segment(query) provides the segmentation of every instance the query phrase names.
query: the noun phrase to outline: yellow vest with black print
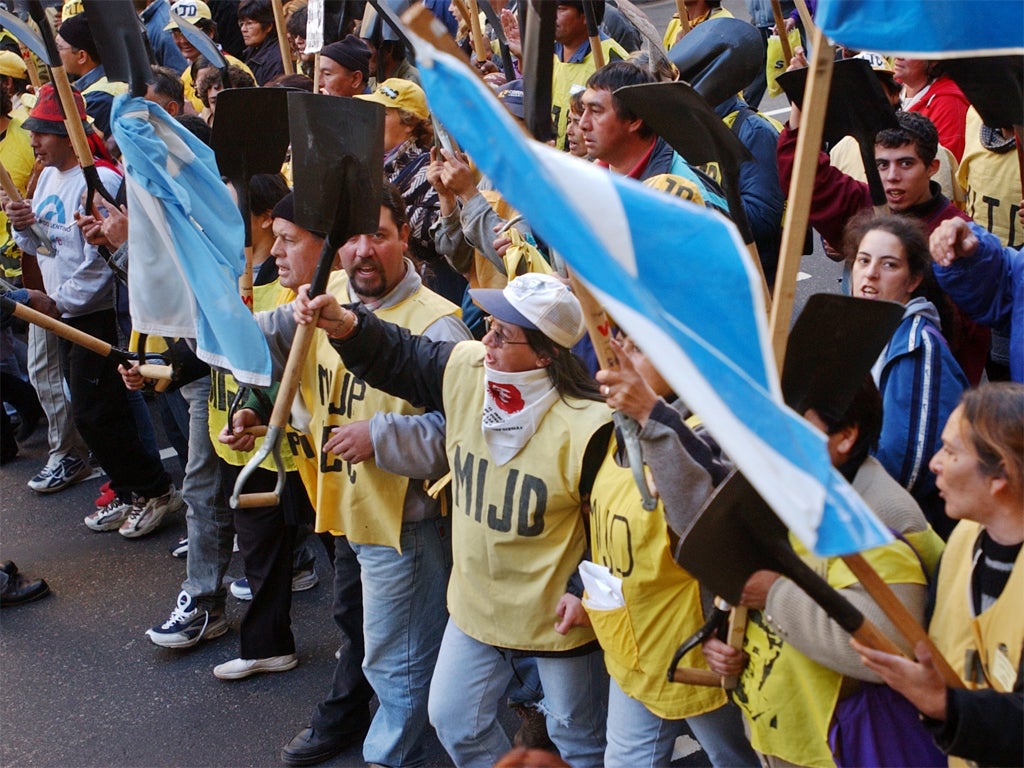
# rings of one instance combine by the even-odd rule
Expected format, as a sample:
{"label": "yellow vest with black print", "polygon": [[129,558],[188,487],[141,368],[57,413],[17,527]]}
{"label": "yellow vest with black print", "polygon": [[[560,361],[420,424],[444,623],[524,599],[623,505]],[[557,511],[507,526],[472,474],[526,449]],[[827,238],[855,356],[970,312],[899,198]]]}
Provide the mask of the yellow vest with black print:
{"label": "yellow vest with black print", "polygon": [[586,542],[579,491],[584,453],[593,434],[612,417],[605,403],[584,400],[556,401],[543,418],[530,442],[511,460],[502,466],[495,465],[482,435],[481,417],[484,405],[484,345],[469,341],[456,345],[445,371],[443,389],[447,428],[447,452],[453,475],[453,566],[448,591],[449,615],[461,631],[482,643],[511,649],[547,652],[569,651],[596,639],[590,627],[573,627],[565,636],[554,631],[556,606],[584,554]]}
{"label": "yellow vest with black print", "polygon": [[[743,647],[751,659],[740,677],[732,698],[743,710],[750,726],[752,747],[760,753],[779,757],[788,762],[803,766],[831,768],[836,764],[827,742],[829,725],[838,699],[843,676],[813,661],[781,638],[767,622],[762,611],[751,611],[748,615],[748,624]],[[917,555],[904,541],[897,541],[861,553],[886,583],[926,584],[927,580]],[[839,591],[858,582],[840,558],[821,559],[812,556],[791,536],[795,552],[833,587]],[[929,569],[936,559],[934,532],[929,528],[924,532],[904,534]]]}
{"label": "yellow vest with black print", "polygon": [[[593,562],[608,567],[613,575],[621,579],[625,606],[612,610],[597,610],[584,603],[604,653],[606,667],[624,693],[637,700],[658,717],[675,720],[707,713],[727,703],[722,689],[669,682],[665,674],[680,642],[694,633],[704,622],[698,582],[676,563],[671,556],[668,530],[661,501],[653,512],[644,511],[632,471],[615,463],[616,441],[612,440],[605,460],[596,477],[591,496],[591,551]],[[698,647],[684,657],[683,666],[708,669],[703,654]]]}
{"label": "yellow vest with black print", "polygon": [[[1018,555],[1009,578],[1000,596],[994,604],[977,616],[973,614],[971,581],[975,563],[975,546],[983,527],[973,521],[961,521],[953,531],[947,544],[938,578],[935,609],[929,627],[929,634],[937,646],[969,688],[990,688],[1002,692],[1011,692],[1019,669],[1024,638],[1024,612],[1020,601],[1024,591],[1024,547]],[[969,653],[976,662],[969,667],[966,662]]]}
{"label": "yellow vest with black print", "polygon": [[[375,413],[420,414],[424,412],[405,401],[372,388],[347,370],[324,332],[315,332],[314,353],[308,354],[301,374],[300,393],[310,413],[309,431],[315,458],[298,457],[300,474],[316,510],[315,531],[347,536],[353,543],[390,546],[399,551],[403,505],[410,479],[378,469],[373,459],[354,465],[333,454],[323,454],[322,448],[334,427],[371,418]],[[422,287],[396,305],[375,310],[376,316],[419,334],[440,318],[458,312],[456,306],[426,288]],[[348,297],[348,275],[340,270],[332,274],[327,289],[333,296]]]}
{"label": "yellow vest with black print", "polygon": [[[556,131],[556,147],[563,150],[568,148],[566,135],[571,98],[570,90],[573,85],[584,86],[589,78],[597,69],[592,50],[579,62],[563,62],[555,55],[552,78],[552,116]],[[601,46],[606,63],[628,58],[628,54],[622,46],[613,39],[601,39]]]}
{"label": "yellow vest with black print", "polygon": [[[210,378],[211,382],[208,406],[210,438],[218,457],[231,466],[245,466],[262,444],[264,438],[256,438],[254,452],[240,452],[232,450],[218,440],[218,435],[227,423],[228,413],[232,402],[238,390],[238,384],[230,373],[216,368],[211,368]],[[294,293],[274,280],[270,283],[253,287],[253,303],[255,311],[269,311],[288,303],[294,299]],[[296,469],[291,450],[286,445],[282,445],[281,454],[286,471],[292,471]],[[277,469],[273,456],[268,456],[259,466],[274,473]],[[287,433],[281,438],[289,443],[299,436],[295,433]],[[147,343],[158,339],[147,339]]]}

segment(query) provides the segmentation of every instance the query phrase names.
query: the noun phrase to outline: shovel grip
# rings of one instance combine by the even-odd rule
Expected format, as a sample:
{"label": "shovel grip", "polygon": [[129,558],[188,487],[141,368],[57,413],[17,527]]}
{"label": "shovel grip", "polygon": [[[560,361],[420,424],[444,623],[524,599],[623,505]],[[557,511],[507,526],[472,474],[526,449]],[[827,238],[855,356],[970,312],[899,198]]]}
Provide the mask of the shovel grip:
{"label": "shovel grip", "polygon": [[110,356],[112,349],[112,345],[98,338],[93,336],[22,304],[16,304],[12,313],[17,317],[52,332],[56,335],[104,357]]}
{"label": "shovel grip", "polygon": [[239,495],[236,508],[241,509],[263,507],[271,507],[276,506],[280,503],[280,499],[277,493],[271,491],[269,492],[263,492],[243,494]]}
{"label": "shovel grip", "polygon": [[[673,675],[673,682],[708,687],[723,688],[729,690],[735,688],[735,677],[723,677],[709,670],[693,668],[677,668]],[[727,684],[731,681],[731,685]]]}

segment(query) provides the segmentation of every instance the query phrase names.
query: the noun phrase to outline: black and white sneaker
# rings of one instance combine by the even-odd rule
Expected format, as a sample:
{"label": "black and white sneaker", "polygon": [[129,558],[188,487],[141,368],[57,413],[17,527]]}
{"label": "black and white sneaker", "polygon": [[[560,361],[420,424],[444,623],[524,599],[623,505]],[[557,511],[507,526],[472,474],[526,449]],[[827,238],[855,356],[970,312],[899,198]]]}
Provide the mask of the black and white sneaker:
{"label": "black and white sneaker", "polygon": [[161,647],[174,648],[184,648],[194,646],[202,640],[210,640],[220,636],[227,632],[228,624],[223,614],[223,609],[217,610],[200,609],[194,600],[187,592],[182,591],[177,598],[177,603],[168,620],[161,625],[152,628],[145,633],[153,643]]}

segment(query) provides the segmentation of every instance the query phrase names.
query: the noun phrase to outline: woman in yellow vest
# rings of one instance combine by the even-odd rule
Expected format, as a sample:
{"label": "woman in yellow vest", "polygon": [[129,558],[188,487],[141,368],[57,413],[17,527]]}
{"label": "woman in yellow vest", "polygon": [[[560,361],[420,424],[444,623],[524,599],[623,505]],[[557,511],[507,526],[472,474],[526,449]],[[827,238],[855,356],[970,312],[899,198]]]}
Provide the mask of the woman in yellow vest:
{"label": "woman in yellow vest", "polygon": [[966,684],[966,689],[948,689],[935,669],[923,643],[916,648],[917,662],[854,645],[867,665],[917,706],[942,751],[985,765],[1020,765],[1024,754],[1024,696],[1022,682],[1022,647],[1024,643],[1024,612],[1020,611],[1024,582],[1024,384],[1001,381],[968,391],[951,415],[942,434],[942,447],[930,462],[946,504],[946,514],[959,521],[946,546],[938,578],[934,612],[929,627],[930,638]]}
{"label": "woman in yellow vest", "polygon": [[[643,510],[641,496],[618,435],[611,441],[591,494],[591,551],[593,562],[621,593],[621,605],[597,608],[588,589],[583,602],[603,650],[610,679],[605,765],[609,768],[668,765],[672,759],[675,741],[689,726],[714,766],[758,766],[757,758],[744,735],[741,714],[721,688],[701,687],[671,682],[665,676],[677,645],[704,624],[699,583],[672,559],[672,541],[685,526],[680,516],[696,513],[729,469],[711,445],[682,420],[682,406],[645,355],[628,338],[615,346],[620,368],[597,373],[608,404],[636,420],[641,427],[640,442],[660,496],[656,510]],[[683,665],[707,669],[703,655],[696,649],[683,658]],[[671,527],[665,516],[670,508]]]}
{"label": "woman in yellow vest", "polygon": [[[712,671],[724,675],[739,674],[739,681],[732,697],[744,712],[753,745],[768,766],[796,765],[829,768],[835,765],[858,765],[831,748],[830,737],[840,744],[853,728],[841,716],[870,693],[865,686],[881,680],[864,668],[849,645],[849,636],[793,582],[777,573],[765,570],[754,573],[744,587],[742,603],[751,609],[742,653],[712,637],[703,647]],[[882,397],[868,377],[844,413],[833,413],[828,405],[807,403],[799,409],[828,436],[828,449],[832,462],[885,525],[901,537],[893,542],[861,553],[915,617],[923,619],[929,573],[933,573],[943,545],[912,498],[869,453],[881,430]],[[908,651],[899,634],[839,557],[816,559],[791,536],[795,550],[805,561],[891,639]],[[874,731],[858,734],[882,751],[907,744],[930,750],[926,733],[910,741],[917,719],[904,700],[900,733]],[[885,764],[932,765],[942,756],[932,752],[923,762],[897,761]]]}
{"label": "woman in yellow vest", "polygon": [[456,766],[491,767],[511,746],[498,720],[498,706],[521,658],[534,656],[544,693],[543,708],[550,736],[564,759],[576,768],[603,765],[607,683],[601,653],[581,602],[576,570],[587,548],[582,506],[607,444],[610,414],[585,370],[569,350],[584,334],[583,310],[574,295],[556,277],[531,273],[513,279],[504,289],[476,289],[470,294],[492,317],[483,341],[432,342],[384,322],[358,305],[355,312],[341,308],[330,294],[309,300],[301,290],[294,307],[298,322],[311,322],[313,307],[322,310],[317,324],[328,332],[346,367],[369,385],[446,414],[446,454],[454,476],[452,525],[453,563],[447,598],[450,615],[431,684],[428,708],[431,723]]}

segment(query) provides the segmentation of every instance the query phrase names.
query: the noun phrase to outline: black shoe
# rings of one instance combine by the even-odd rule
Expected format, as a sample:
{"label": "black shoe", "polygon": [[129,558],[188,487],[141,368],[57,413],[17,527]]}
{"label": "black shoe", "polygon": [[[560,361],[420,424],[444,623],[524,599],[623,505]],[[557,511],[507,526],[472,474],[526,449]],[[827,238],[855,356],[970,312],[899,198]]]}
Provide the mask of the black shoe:
{"label": "black shoe", "polygon": [[46,582],[41,579],[28,581],[19,573],[9,578],[7,586],[0,595],[0,606],[7,607],[30,602],[49,594],[50,590]]}
{"label": "black shoe", "polygon": [[291,766],[307,766],[319,764],[333,757],[345,749],[362,741],[369,726],[369,717],[359,728],[339,733],[328,734],[316,731],[313,727],[308,727],[299,732],[282,750],[280,756],[282,763]]}
{"label": "black shoe", "polygon": [[18,571],[17,565],[12,561],[8,560],[3,562],[0,566],[0,571],[6,572],[10,578],[16,575]]}

